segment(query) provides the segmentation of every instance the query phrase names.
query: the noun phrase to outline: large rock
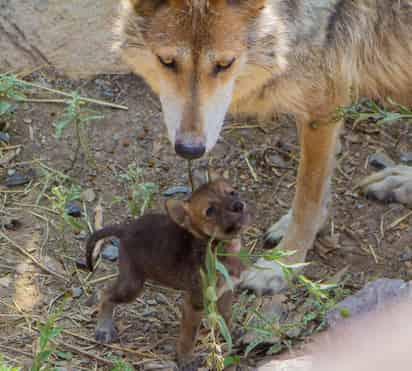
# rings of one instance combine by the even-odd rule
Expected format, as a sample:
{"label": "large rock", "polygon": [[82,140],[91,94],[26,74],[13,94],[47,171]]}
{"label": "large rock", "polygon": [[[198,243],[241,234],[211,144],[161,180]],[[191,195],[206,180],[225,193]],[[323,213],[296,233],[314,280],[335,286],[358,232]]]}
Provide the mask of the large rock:
{"label": "large rock", "polygon": [[337,325],[350,320],[364,314],[383,310],[394,302],[400,299],[410,297],[411,293],[411,285],[403,280],[382,278],[369,283],[359,291],[353,295],[347,297],[334,308],[327,313],[327,322],[330,327],[336,327]]}
{"label": "large rock", "polygon": [[67,0],[63,1],[49,0],[0,0],[0,72],[11,71],[29,70],[49,64],[71,77],[85,77],[101,73],[115,73],[126,72],[127,68],[118,60],[118,56],[111,51],[112,39],[112,30],[120,1],[112,0]]}

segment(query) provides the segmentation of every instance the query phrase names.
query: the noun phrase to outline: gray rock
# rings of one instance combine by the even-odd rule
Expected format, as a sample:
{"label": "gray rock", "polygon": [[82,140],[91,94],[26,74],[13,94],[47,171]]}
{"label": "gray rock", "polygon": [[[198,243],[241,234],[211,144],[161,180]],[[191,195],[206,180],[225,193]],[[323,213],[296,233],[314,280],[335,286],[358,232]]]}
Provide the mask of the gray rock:
{"label": "gray rock", "polygon": [[87,269],[87,265],[86,260],[84,257],[80,257],[75,260],[76,267],[80,269]]}
{"label": "gray rock", "polygon": [[147,370],[173,370],[177,369],[177,365],[175,362],[171,361],[155,361],[151,362],[145,363],[144,369]]}
{"label": "gray rock", "polygon": [[4,132],[0,132],[0,141],[2,142],[9,143],[10,139],[10,135],[9,134]]}
{"label": "gray rock", "polygon": [[155,296],[155,299],[158,304],[168,304],[168,300],[167,300],[166,296],[161,293],[157,293]]}
{"label": "gray rock", "polygon": [[81,287],[73,287],[71,290],[72,297],[74,298],[78,298],[82,295],[83,291]]}
{"label": "gray rock", "polygon": [[384,169],[388,167],[395,166],[395,162],[384,152],[382,151],[378,151],[368,157],[368,163],[375,168],[379,170],[380,170]]}
{"label": "gray rock", "polygon": [[81,217],[82,213],[82,211],[80,207],[77,203],[71,203],[68,203],[65,208],[65,211],[68,215],[76,218]]}
{"label": "gray rock", "polygon": [[24,185],[30,182],[30,177],[15,172],[13,175],[9,176],[7,176],[4,185],[9,188]]}
{"label": "gray rock", "polygon": [[334,327],[355,317],[361,315],[374,311],[382,310],[384,308],[390,303],[401,298],[407,297],[412,292],[409,284],[403,280],[382,278],[367,284],[366,286],[356,293],[346,298],[329,311],[326,316],[327,322],[329,326]]}
{"label": "gray rock", "polygon": [[119,248],[111,242],[110,243],[105,245],[102,252],[102,257],[107,260],[111,261],[115,261],[118,259],[119,255]]}
{"label": "gray rock", "polygon": [[400,156],[400,161],[405,164],[411,166],[412,166],[412,152],[402,152]]}

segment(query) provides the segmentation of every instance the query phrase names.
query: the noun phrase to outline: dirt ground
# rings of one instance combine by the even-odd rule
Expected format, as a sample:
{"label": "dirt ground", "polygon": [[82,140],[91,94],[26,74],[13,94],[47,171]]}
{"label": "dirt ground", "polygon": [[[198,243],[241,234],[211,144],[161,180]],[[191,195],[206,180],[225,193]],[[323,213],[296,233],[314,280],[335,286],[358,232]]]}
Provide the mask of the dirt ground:
{"label": "dirt ground", "polygon": [[[73,128],[68,128],[61,140],[55,139],[53,122],[63,109],[60,104],[26,103],[18,105],[13,116],[7,118],[7,130],[11,137],[9,145],[3,149],[3,157],[20,150],[14,159],[0,162],[4,178],[9,170],[29,174],[32,168],[37,172],[31,183],[22,187],[10,188],[0,186],[2,216],[11,214],[22,224],[14,230],[3,230],[0,245],[0,351],[8,362],[28,365],[36,349],[39,320],[46,318],[48,312],[62,301],[62,294],[80,286],[83,291],[81,297],[68,297],[59,323],[65,329],[55,342],[58,350],[72,353],[72,359],[54,358],[54,364],[62,369],[88,370],[93,369],[110,369],[113,359],[124,358],[138,369],[158,369],[153,361],[173,360],[180,315],[181,293],[147,285],[143,296],[134,303],[118,308],[115,319],[121,333],[120,341],[111,346],[102,346],[93,342],[95,319],[95,292],[108,282],[103,279],[116,271],[116,264],[102,261],[92,278],[76,267],[75,260],[84,255],[84,240],[69,231],[63,236],[53,225],[59,226],[58,216],[44,209],[51,206],[44,197],[35,205],[44,187],[44,179],[39,172],[40,164],[68,174],[84,189],[93,189],[96,200],[86,203],[88,214],[92,217],[98,198],[102,197],[104,223],[124,220],[128,215],[127,203],[128,191],[119,176],[131,163],[143,168],[145,180],[158,184],[160,188],[153,207],[160,210],[165,199],[162,192],[173,186],[188,184],[186,162],[176,156],[167,139],[157,98],[152,95],[141,80],[134,76],[99,76],[91,80],[69,81],[50,70],[29,75],[29,80],[65,91],[77,90],[81,95],[126,105],[127,111],[96,107],[104,116],[103,120],[94,121],[87,125],[87,139],[97,164],[97,169],[90,168],[82,155],[70,169],[76,146],[76,140]],[[374,170],[368,166],[367,156],[383,148],[396,163],[400,154],[410,143],[412,127],[402,122],[379,127],[370,123],[360,123],[354,129],[352,123],[347,123],[342,138],[342,149],[333,181],[333,196],[331,220],[309,256],[310,266],[305,270],[308,277],[315,280],[328,279],[348,265],[346,287],[355,290],[376,277],[412,278],[412,264],[403,258],[412,246],[412,216],[400,219],[411,212],[409,208],[396,204],[380,204],[358,195],[353,189],[357,181]],[[242,193],[255,213],[253,227],[245,238],[245,244],[261,246],[261,237],[265,230],[289,209],[294,192],[294,183],[299,154],[294,125],[287,118],[265,123],[228,121],[221,137],[212,154],[211,168],[231,180]],[[20,254],[17,246],[22,247],[40,262],[67,278],[67,282],[38,269],[31,259]],[[197,351],[200,361],[204,359],[207,347],[199,341]],[[206,159],[194,162],[195,168],[202,168],[207,163]],[[253,355],[244,364],[254,365],[258,357]],[[236,351],[241,355],[244,348],[236,343]],[[35,97],[48,97],[44,93],[36,92]]]}

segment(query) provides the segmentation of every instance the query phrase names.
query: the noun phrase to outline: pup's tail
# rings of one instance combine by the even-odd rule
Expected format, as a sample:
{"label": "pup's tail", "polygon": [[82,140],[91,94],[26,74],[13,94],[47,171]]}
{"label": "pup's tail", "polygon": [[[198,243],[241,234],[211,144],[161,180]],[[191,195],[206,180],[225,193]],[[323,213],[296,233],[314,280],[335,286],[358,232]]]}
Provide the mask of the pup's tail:
{"label": "pup's tail", "polygon": [[91,271],[93,271],[93,254],[95,247],[96,243],[101,239],[113,236],[119,238],[121,238],[123,234],[123,230],[120,226],[116,225],[109,225],[97,231],[90,235],[87,242],[86,247],[86,260],[87,268]]}

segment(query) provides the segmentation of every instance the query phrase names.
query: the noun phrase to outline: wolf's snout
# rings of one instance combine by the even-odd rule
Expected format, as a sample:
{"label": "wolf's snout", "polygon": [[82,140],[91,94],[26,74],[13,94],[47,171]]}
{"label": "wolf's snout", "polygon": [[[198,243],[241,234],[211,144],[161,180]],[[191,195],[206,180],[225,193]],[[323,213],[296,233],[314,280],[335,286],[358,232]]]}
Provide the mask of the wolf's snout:
{"label": "wolf's snout", "polygon": [[245,205],[243,202],[239,201],[235,201],[233,205],[232,204],[232,208],[233,212],[240,213],[244,211]]}
{"label": "wolf's snout", "polygon": [[203,156],[206,150],[205,144],[201,140],[187,139],[183,139],[177,138],[175,144],[175,152],[180,156],[186,159],[195,159],[199,158]]}

